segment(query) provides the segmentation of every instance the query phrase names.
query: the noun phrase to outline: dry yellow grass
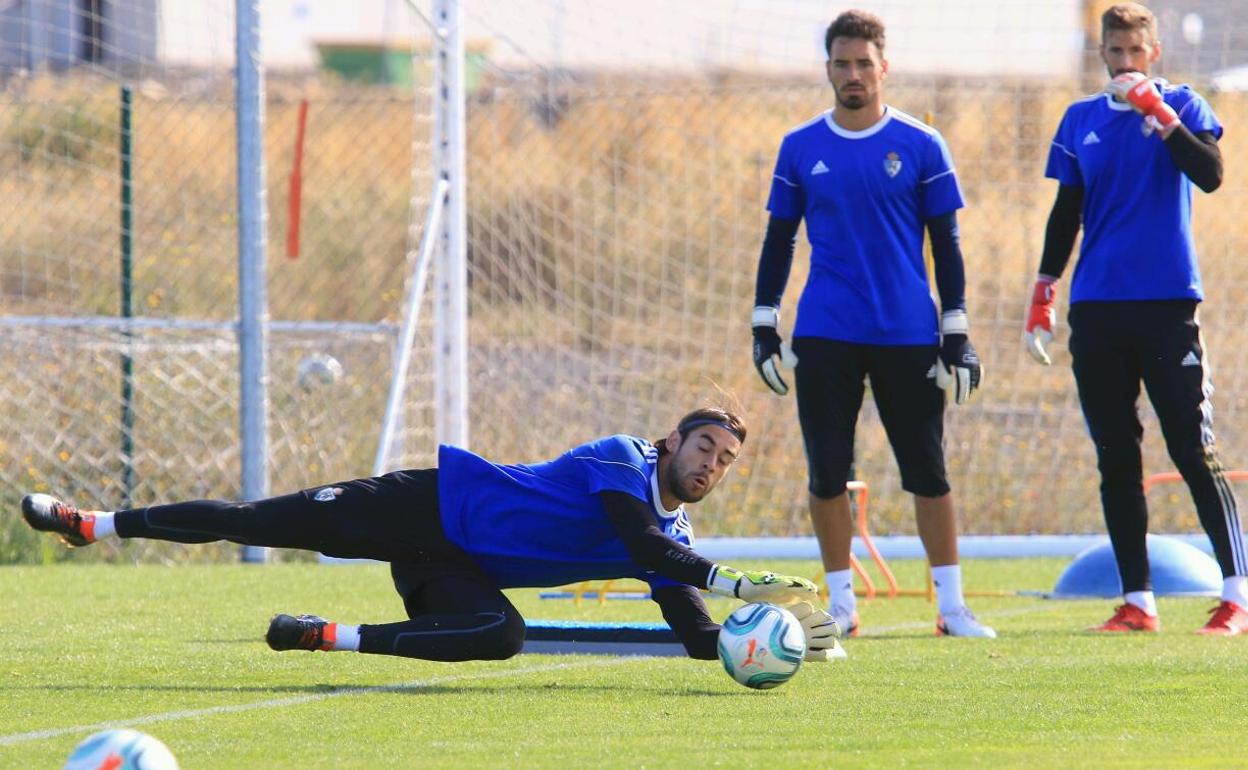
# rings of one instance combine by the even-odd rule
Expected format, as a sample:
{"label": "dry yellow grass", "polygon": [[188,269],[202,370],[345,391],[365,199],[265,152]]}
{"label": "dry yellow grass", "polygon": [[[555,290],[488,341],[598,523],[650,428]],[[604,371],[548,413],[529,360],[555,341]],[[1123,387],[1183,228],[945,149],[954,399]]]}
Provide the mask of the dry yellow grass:
{"label": "dry yellow grass", "polygon": [[[534,461],[601,432],[625,431],[655,436],[704,398],[734,400],[752,425],[748,450],[716,499],[700,507],[699,531],[718,534],[805,533],[805,466],[793,401],[765,392],[750,364],[748,318],[775,148],[786,129],[827,107],[828,91],[818,83],[782,84],[724,80],[667,82],[659,89],[590,82],[568,87],[554,112],[536,92],[489,84],[470,101],[468,206],[471,295],[471,402],[473,447],[502,461]],[[967,532],[1100,531],[1094,460],[1079,414],[1061,336],[1055,368],[1033,367],[1017,342],[1055,184],[1041,176],[1052,132],[1075,91],[1030,84],[896,80],[889,101],[914,115],[930,115],[949,143],[968,202],[960,216],[974,339],[988,366],[987,386],[968,407],[951,410],[947,434],[950,470]],[[428,184],[427,119],[408,95],[319,84],[272,89],[268,109],[269,301],[273,318],[393,322],[401,311],[411,192]],[[115,314],[117,305],[117,86],[100,80],[38,82],[0,102],[0,195],[13,214],[0,224],[0,290],[7,314]],[[191,96],[138,93],[135,109],[135,298],[144,316],[227,320],[236,315],[233,117],[221,92]],[[275,338],[273,491],[368,471],[383,404],[389,343]],[[51,410],[30,408],[44,395],[21,381],[32,361],[51,348],[66,359],[44,375],[65,383],[84,342],[51,334],[0,375],[0,468],[6,508],[31,480],[66,493],[116,499],[116,339],[95,340],[98,375],[54,395]],[[172,352],[161,359],[143,394],[154,407],[139,426],[142,450],[161,461],[144,466],[143,499],[237,494],[233,357]],[[1248,247],[1244,226],[1246,95],[1221,95],[1213,103],[1225,125],[1226,184],[1214,197],[1197,196],[1197,235],[1210,300],[1202,312],[1215,362],[1219,435],[1230,466],[1248,464],[1248,440],[1241,430],[1248,384],[1244,283],[1237,265]],[[884,532],[913,533],[908,497],[901,493],[883,432],[869,406],[860,426],[858,473],[872,484],[875,528]],[[301,257],[285,259],[286,182],[299,95],[310,95]],[[348,364],[349,384],[325,402],[291,391],[290,375],[302,352],[328,346]],[[1197,524],[1183,493],[1157,495],[1157,529],[1190,529]],[[421,338],[413,402],[428,396],[428,331]],[[784,315],[789,323],[806,268],[803,243],[786,296]],[[408,425],[419,433],[404,459],[414,465],[430,458],[428,425]],[[1148,425],[1147,469],[1169,469],[1155,426]],[[190,457],[212,471],[188,481],[185,466]],[[408,422],[428,422],[428,412],[413,410]]]}

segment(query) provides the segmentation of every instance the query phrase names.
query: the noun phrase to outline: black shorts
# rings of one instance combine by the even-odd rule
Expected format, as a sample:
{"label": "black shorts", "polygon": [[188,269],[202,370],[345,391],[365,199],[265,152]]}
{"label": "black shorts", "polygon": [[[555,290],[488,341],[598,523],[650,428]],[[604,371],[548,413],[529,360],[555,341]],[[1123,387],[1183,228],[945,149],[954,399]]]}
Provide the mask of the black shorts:
{"label": "black shorts", "polygon": [[[396,471],[381,477],[357,480],[339,485],[346,488],[344,497],[358,492],[367,495],[370,518],[394,522],[387,530],[390,537],[405,544],[401,555],[389,558],[392,579],[410,617],[431,613],[446,612],[515,611],[493,581],[481,569],[471,557],[447,538],[442,525],[438,495],[438,471],[434,469]],[[379,536],[380,529],[373,524],[373,536]]]}
{"label": "black shorts", "polygon": [[[494,612],[508,618],[506,631],[513,639],[504,646],[517,649],[523,640],[524,624],[521,616],[491,578],[467,554],[446,536],[441,520],[437,469],[400,470],[378,477],[359,479],[332,485],[336,497],[349,506],[351,527],[363,543],[371,543],[372,554],[351,554],[389,560],[392,579],[409,618],[432,614],[469,615]],[[490,646],[499,643],[494,635],[456,634],[447,631],[445,636],[431,638],[416,634],[423,642],[399,642],[407,629],[385,636],[385,652],[441,660],[455,660],[498,657]],[[323,486],[299,493],[316,506],[316,494],[325,494]],[[406,653],[398,648],[403,645],[410,647]]]}
{"label": "black shorts", "polygon": [[949,492],[943,453],[943,416],[946,395],[928,375],[939,354],[936,345],[886,346],[855,344],[813,337],[796,338],[792,346],[799,360],[795,372],[796,396],[808,463],[810,493],[825,500],[844,493],[853,462],[856,425],[868,377],[879,413],[898,464],[903,490],[925,497],[939,497]]}

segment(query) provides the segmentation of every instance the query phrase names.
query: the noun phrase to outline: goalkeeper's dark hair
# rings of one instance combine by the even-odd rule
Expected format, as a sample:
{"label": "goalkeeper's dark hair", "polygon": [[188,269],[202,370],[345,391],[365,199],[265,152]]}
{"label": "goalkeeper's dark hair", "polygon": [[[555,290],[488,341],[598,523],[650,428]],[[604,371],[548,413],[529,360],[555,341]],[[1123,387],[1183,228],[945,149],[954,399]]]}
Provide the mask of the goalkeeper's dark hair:
{"label": "goalkeeper's dark hair", "polygon": [[830,58],[833,40],[838,37],[862,39],[875,44],[882,57],[885,46],[885,27],[880,18],[875,15],[865,11],[855,9],[846,11],[837,16],[828,27],[825,36],[825,50]]}
{"label": "goalkeeper's dark hair", "polygon": [[1101,32],[1103,41],[1106,33],[1112,30],[1129,32],[1139,30],[1146,32],[1153,41],[1158,40],[1157,19],[1151,10],[1137,2],[1115,4],[1106,10],[1101,16],[1102,26]]}
{"label": "goalkeeper's dark hair", "polygon": [[[683,441],[694,429],[707,425],[717,425],[735,436],[743,444],[747,434],[747,429],[740,417],[725,409],[718,407],[705,407],[692,411],[681,418],[676,429]],[[666,446],[666,438],[657,440],[655,444],[661,455],[669,451]]]}

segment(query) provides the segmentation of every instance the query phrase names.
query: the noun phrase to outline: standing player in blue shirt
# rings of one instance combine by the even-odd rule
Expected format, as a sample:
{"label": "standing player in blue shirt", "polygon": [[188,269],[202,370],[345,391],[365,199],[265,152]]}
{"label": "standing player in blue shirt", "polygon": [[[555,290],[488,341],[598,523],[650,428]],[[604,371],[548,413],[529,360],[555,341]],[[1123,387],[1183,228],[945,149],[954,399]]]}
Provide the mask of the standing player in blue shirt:
{"label": "standing player in blue shirt", "polygon": [[[963,203],[950,156],[940,134],[920,121],[882,102],[887,69],[884,28],[878,17],[856,10],[838,15],[826,31],[827,75],[835,93],[836,107],[791,130],[782,140],[768,204],[770,215],[759,264],[753,320],[754,362],[766,384],[781,396],[788,392],[777,363],[790,357],[778,334],[779,307],[792,262],[797,229],[804,219],[812,251],[809,276],[799,302],[793,342],[798,410],[809,466],[810,514],[822,554],[833,617],[853,635],[858,624],[850,561],[852,530],[847,486],[853,458],[855,428],[868,377],[881,418],[898,463],[904,489],[914,494],[918,531],[931,565],[939,604],[938,633],[957,636],[994,637],[996,632],[978,622],[965,605],[958,562],[955,511],[945,471],[942,442],[946,388],[960,404],[980,385],[981,363],[967,336],[963,270],[955,214]],[[939,328],[923,255],[924,227],[930,233],[942,310]]]}
{"label": "standing player in blue shirt", "polygon": [[1138,3],[1115,4],[1103,14],[1101,53],[1112,81],[1105,92],[1081,99],[1067,108],[1051,147],[1046,174],[1060,183],[1048,224],[1042,258],[1023,340],[1037,362],[1051,363],[1044,346],[1052,339],[1054,286],[1068,262],[1082,220],[1084,236],[1071,287],[1070,352],[1083,413],[1098,454],[1103,510],[1124,590],[1124,602],[1098,632],[1158,631],[1159,625],[1146,548],[1147,510],[1142,484],[1141,427],[1136,407],[1142,380],[1158,416],[1169,453],[1188,486],[1225,578],[1221,601],[1201,633],[1230,635],[1248,632],[1248,568],[1236,502],[1215,451],[1208,360],[1195,311],[1203,296],[1191,227],[1192,183],[1211,193],[1221,185],[1222,165],[1217,142],[1224,130],[1207,102],[1191,88],[1148,78],[1149,69],[1162,54],[1154,14]]}
{"label": "standing player in blue shirt", "polygon": [[276,615],[265,638],[272,649],[345,650],[445,661],[508,658],[522,649],[525,621],[500,589],[559,585],[571,581],[633,577],[647,582],[665,618],[692,658],[715,659],[719,626],[711,621],[697,588],[750,601],[788,602],[806,629],[809,661],[837,657],[839,631],[828,614],[801,600],[817,596],[816,586],[803,578],[737,570],[710,562],[692,550],[693,534],[683,503],[697,503],[715,487],[738,455],[747,430],[735,414],[708,407],[686,415],[675,430],[654,444],[633,436],[613,435],[574,448],[551,462],[500,466],[460,448],[441,446],[438,469],[400,471],[377,477],[343,482],[255,502],[195,501],[113,512],[83,511],[43,493],[23,498],[22,515],[34,529],[56,533],[71,546],[82,546],[108,537],[147,538],[186,543],[226,540],[240,544],[313,550],[333,556],[388,561],[410,620],[376,625],[347,625],[312,616]]}

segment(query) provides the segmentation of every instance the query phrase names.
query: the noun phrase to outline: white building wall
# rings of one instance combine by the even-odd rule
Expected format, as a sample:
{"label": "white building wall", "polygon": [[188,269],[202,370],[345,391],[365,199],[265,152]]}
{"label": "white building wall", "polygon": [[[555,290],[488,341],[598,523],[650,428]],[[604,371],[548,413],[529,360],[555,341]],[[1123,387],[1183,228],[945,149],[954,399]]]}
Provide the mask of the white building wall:
{"label": "white building wall", "polygon": [[[822,34],[837,7],[812,0],[465,0],[466,38],[471,45],[485,47],[491,62],[506,67],[626,68],[631,66],[692,70],[706,67],[806,72],[823,65]],[[1078,0],[862,0],[853,4],[880,14],[888,28],[887,56],[894,71],[949,74],[1065,76],[1076,72],[1083,43]],[[428,28],[404,0],[260,0],[262,54],[267,67],[284,69],[316,67],[318,41],[404,44],[416,37],[429,39]],[[230,66],[234,48],[234,0],[111,0],[106,45],[114,61],[200,66]],[[35,66],[70,64],[75,58],[76,0],[0,0],[0,65],[11,66],[24,60]],[[431,0],[416,0],[428,16]]]}

